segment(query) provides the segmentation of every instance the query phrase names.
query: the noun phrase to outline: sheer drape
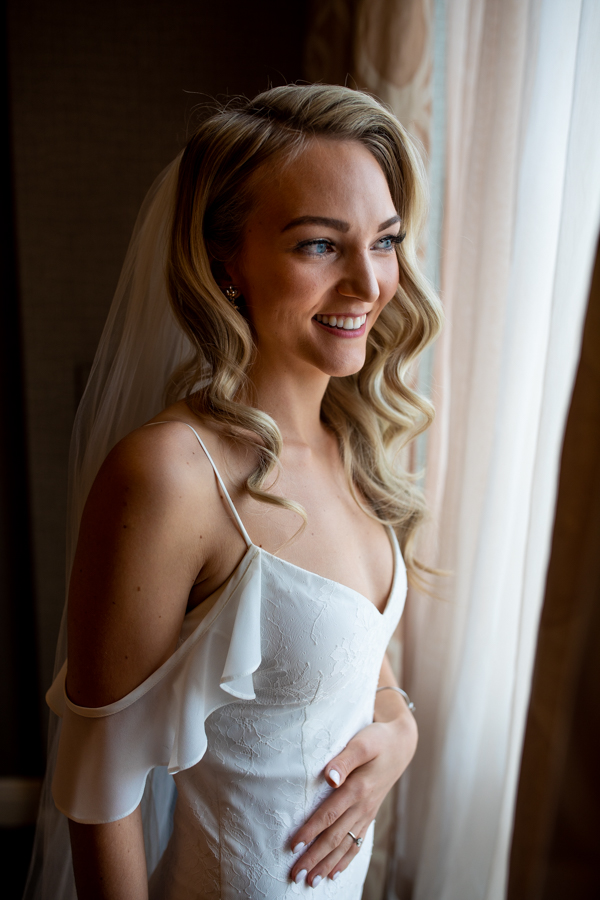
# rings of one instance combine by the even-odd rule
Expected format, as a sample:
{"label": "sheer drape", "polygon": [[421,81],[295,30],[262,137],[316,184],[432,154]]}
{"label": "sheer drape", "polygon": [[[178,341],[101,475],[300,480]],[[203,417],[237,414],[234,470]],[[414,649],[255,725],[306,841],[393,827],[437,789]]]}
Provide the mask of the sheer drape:
{"label": "sheer drape", "polygon": [[562,435],[578,357],[581,328],[600,214],[599,111],[600,8],[594,2],[471,2],[452,0],[447,7],[447,183],[443,246],[442,289],[449,325],[436,350],[434,392],[439,415],[428,445],[428,489],[435,523],[423,548],[428,560],[454,572],[443,587],[444,601],[412,596],[406,622],[405,683],[418,705],[422,746],[401,790],[392,896],[411,896],[418,900],[499,900],[505,893],[506,865],[523,732],[549,548]]}

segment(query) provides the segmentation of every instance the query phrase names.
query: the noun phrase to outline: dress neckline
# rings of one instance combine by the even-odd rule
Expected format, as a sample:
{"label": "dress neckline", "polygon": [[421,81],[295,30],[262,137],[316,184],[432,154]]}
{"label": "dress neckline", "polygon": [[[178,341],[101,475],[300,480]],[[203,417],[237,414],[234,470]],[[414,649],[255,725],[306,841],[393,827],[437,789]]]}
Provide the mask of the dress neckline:
{"label": "dress neckline", "polygon": [[189,620],[193,619],[194,615],[203,612],[202,619],[208,603],[218,593],[224,593],[231,580],[235,579],[237,573],[247,560],[249,556],[259,555],[301,573],[305,576],[309,576],[347,592],[358,598],[372,608],[377,616],[382,619],[386,616],[398,587],[400,563],[400,554],[396,536],[391,526],[387,528],[394,559],[394,568],[391,585],[382,611],[365,595],[351,587],[293,563],[275,555],[250,541],[246,552],[237,565],[223,583],[186,613],[184,618]]}
{"label": "dress neckline", "polygon": [[386,597],[383,610],[379,610],[376,604],[362,593],[351,587],[293,563],[267,551],[251,542],[251,547],[255,548],[259,553],[302,573],[316,578],[326,583],[350,592],[364,601],[375,611],[377,615],[383,618],[386,614],[389,608],[398,583],[399,551],[396,535],[391,527],[386,526],[393,554],[393,574],[390,588]]}

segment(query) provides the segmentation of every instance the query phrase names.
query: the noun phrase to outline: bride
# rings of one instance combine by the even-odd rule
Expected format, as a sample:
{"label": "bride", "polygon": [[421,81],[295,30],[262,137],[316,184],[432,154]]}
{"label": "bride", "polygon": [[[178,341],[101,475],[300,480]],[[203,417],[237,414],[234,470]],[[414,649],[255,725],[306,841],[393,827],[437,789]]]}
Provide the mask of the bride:
{"label": "bride", "polygon": [[[372,97],[342,87],[289,85],[224,109],[206,119],[148,196],[76,423],[72,460],[72,509],[78,537],[71,570],[67,620],[68,655],[47,697],[62,722],[52,786],[55,805],[69,821],[74,876],[79,900],[118,900],[294,897],[316,887],[325,896],[359,900],[367,870],[377,809],[414,754],[417,738],[416,723],[384,652],[402,612],[407,576],[418,575],[411,544],[423,511],[422,497],[396,459],[397,451],[430,423],[432,409],[411,389],[407,368],[436,334],[440,323],[439,303],[417,267],[416,250],[424,207],[424,181],[418,155],[398,121]],[[52,897],[73,897],[71,866],[47,846],[45,878],[56,878]],[[147,842],[152,818],[160,835],[152,852]]]}

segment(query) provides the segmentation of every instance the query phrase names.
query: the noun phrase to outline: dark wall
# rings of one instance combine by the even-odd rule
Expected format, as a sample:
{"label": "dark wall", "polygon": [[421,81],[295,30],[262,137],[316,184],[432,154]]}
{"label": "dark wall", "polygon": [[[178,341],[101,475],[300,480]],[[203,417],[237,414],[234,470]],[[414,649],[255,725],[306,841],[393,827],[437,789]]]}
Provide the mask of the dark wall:
{"label": "dark wall", "polygon": [[37,652],[32,569],[24,404],[22,346],[14,220],[8,74],[6,63],[6,35],[5,20],[3,15],[0,21],[0,96],[2,129],[1,133],[2,157],[5,161],[0,172],[0,284],[2,288],[2,318],[0,326],[0,712],[6,739],[0,742],[0,774],[27,775],[40,769],[42,756],[38,715]]}
{"label": "dark wall", "polygon": [[[305,2],[209,2],[205,0],[102,0],[101,4],[67,0],[11,0],[8,5],[8,34],[17,257],[24,356],[24,389],[37,622],[28,622],[30,647],[37,627],[40,651],[40,689],[46,690],[51,677],[54,648],[64,596],[64,528],[68,445],[76,401],[94,353],[139,205],[152,180],[184,144],[196,104],[235,93],[254,94],[268,86],[301,79],[306,10]],[[0,553],[17,572],[22,563],[4,541]],[[4,611],[17,601],[12,588],[0,596]],[[25,503],[24,478],[18,488]]]}

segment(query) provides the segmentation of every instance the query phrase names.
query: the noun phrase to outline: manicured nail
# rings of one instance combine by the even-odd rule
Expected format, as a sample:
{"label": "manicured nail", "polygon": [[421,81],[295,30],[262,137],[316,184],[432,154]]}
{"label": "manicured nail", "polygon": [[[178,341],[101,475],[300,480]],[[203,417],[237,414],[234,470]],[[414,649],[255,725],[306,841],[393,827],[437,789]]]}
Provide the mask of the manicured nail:
{"label": "manicured nail", "polygon": [[332,877],[332,880],[335,881],[341,875],[341,871],[337,871]]}
{"label": "manicured nail", "polygon": [[337,786],[339,786],[341,779],[341,777],[339,773],[335,769],[331,769],[329,772],[329,777],[333,783]]}
{"label": "manicured nail", "polygon": [[292,852],[295,854],[300,852],[304,849],[305,845],[305,843],[304,842],[300,842],[296,845],[295,845]]}
{"label": "manicured nail", "polygon": [[307,870],[306,869],[302,869],[296,875],[294,880],[296,884],[297,884],[304,880],[307,874]]}
{"label": "manicured nail", "polygon": [[312,885],[313,889],[314,887],[315,889],[322,880],[322,876],[318,875],[313,878]]}

